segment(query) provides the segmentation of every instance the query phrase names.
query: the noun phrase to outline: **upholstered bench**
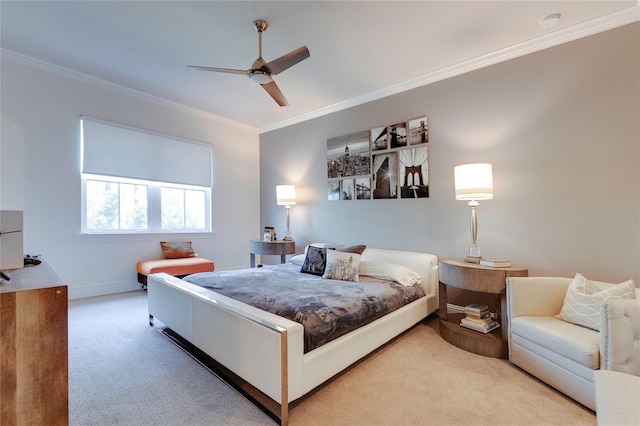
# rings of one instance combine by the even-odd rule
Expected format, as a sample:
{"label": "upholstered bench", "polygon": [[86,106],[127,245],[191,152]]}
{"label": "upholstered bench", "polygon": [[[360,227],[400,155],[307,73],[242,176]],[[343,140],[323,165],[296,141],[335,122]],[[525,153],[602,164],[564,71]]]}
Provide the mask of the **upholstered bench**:
{"label": "upholstered bench", "polygon": [[214,271],[214,262],[210,260],[198,257],[194,251],[190,241],[160,241],[163,257],[162,259],[156,259],[141,261],[137,262],[138,282],[142,284],[143,288],[147,286],[147,276],[150,274],[163,272],[180,278],[193,273]]}
{"label": "upholstered bench", "polygon": [[214,262],[210,260],[198,257],[190,257],[186,258],[166,259],[145,260],[137,263],[138,282],[145,286],[147,285],[147,276],[150,274],[164,272],[180,278],[193,273],[214,271]]}

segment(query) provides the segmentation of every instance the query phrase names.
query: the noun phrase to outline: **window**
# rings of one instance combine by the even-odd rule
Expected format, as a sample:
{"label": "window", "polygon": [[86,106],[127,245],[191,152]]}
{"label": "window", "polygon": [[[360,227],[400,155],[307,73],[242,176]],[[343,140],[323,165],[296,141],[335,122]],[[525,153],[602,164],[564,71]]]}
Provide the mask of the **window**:
{"label": "window", "polygon": [[83,117],[81,121],[82,145],[82,233],[147,233],[170,232],[211,232],[210,208],[211,202],[212,155],[210,145],[178,139],[119,126]]}

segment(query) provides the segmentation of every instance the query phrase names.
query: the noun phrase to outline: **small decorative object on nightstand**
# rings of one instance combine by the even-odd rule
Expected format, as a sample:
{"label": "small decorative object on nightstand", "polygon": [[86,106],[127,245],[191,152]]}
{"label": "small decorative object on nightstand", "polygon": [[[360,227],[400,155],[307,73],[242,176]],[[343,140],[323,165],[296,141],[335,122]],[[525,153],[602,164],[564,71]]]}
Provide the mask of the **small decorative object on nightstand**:
{"label": "small decorative object on nightstand", "polygon": [[[488,267],[465,262],[464,259],[448,259],[440,258],[438,270],[439,282],[439,302],[440,334],[448,342],[467,351],[486,356],[505,359],[508,357],[507,318],[501,315],[504,305],[506,308],[506,277],[528,277],[528,268],[515,265],[503,268]],[[494,298],[493,306],[488,306],[489,310],[495,312],[495,320],[500,326],[485,333],[463,327],[459,325],[466,314],[447,314],[447,286],[478,292],[493,294]],[[478,310],[478,317],[482,317],[482,310]]]}
{"label": "small decorative object on nightstand", "polygon": [[295,241],[275,241],[255,240],[251,240],[250,249],[250,267],[255,267],[255,254],[266,255],[280,255],[282,264],[286,262],[286,255],[295,254]]}

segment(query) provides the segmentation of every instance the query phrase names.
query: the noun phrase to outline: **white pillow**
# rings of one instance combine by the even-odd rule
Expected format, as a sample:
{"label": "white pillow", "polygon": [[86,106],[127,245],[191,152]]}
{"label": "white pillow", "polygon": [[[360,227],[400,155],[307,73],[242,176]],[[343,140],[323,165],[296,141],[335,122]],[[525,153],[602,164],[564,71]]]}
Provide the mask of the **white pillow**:
{"label": "white pillow", "polygon": [[411,286],[422,282],[422,276],[413,270],[402,265],[390,263],[367,261],[361,261],[360,264],[359,275],[364,276],[369,276],[381,279],[385,279],[394,281],[404,286]]}
{"label": "white pillow", "polygon": [[349,281],[359,281],[359,268],[361,255],[354,253],[342,252],[338,252],[329,248],[327,251],[327,260],[324,274],[322,276],[323,279],[331,279]]}
{"label": "white pillow", "polygon": [[301,255],[297,255],[291,256],[288,260],[288,262],[299,266],[302,266],[304,263],[306,256],[305,254],[299,254]]}
{"label": "white pillow", "polygon": [[591,281],[577,273],[568,288],[561,311],[555,318],[599,331],[600,321],[600,304],[603,302],[618,299],[636,299],[636,289],[633,280],[629,280],[619,284],[613,284]]}

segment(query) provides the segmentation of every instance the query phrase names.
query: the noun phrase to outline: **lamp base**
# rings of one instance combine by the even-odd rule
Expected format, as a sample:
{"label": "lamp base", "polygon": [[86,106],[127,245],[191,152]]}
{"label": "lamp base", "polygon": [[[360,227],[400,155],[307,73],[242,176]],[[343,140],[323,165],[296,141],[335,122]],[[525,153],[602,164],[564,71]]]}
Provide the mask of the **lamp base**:
{"label": "lamp base", "polygon": [[294,241],[292,237],[290,236],[285,236],[283,239],[283,241]]}
{"label": "lamp base", "polygon": [[480,254],[480,247],[476,245],[474,240],[474,244],[468,247],[468,251],[467,256],[465,259],[466,264],[467,263],[472,263],[479,264],[482,258]]}

